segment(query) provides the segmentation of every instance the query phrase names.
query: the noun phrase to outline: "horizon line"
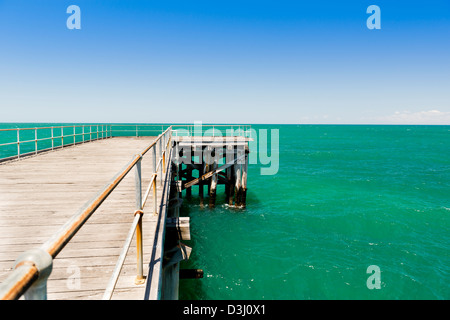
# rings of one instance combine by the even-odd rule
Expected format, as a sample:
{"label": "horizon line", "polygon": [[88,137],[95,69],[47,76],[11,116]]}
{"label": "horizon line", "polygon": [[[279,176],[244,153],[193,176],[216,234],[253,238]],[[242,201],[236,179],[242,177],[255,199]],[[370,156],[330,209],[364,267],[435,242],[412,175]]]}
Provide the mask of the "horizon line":
{"label": "horizon line", "polygon": [[[241,122],[219,123],[202,122],[201,125],[374,125],[379,126],[383,125],[390,126],[450,126],[450,124],[416,123],[249,123]],[[153,125],[195,125],[195,122],[83,122],[51,121],[39,121],[35,122],[29,121],[9,121],[1,122],[0,120],[0,124],[52,124],[50,123],[59,124],[102,124],[137,125],[146,125],[144,124]]]}

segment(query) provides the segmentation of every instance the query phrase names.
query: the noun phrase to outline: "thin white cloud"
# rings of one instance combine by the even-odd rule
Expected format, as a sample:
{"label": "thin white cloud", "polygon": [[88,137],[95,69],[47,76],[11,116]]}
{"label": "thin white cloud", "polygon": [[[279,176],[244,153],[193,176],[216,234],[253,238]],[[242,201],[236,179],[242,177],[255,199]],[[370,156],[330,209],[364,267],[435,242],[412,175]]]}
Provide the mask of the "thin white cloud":
{"label": "thin white cloud", "polygon": [[392,124],[421,124],[446,125],[450,125],[450,112],[445,112],[437,110],[431,110],[427,111],[412,112],[408,111],[395,112],[395,114],[385,117],[385,121]]}

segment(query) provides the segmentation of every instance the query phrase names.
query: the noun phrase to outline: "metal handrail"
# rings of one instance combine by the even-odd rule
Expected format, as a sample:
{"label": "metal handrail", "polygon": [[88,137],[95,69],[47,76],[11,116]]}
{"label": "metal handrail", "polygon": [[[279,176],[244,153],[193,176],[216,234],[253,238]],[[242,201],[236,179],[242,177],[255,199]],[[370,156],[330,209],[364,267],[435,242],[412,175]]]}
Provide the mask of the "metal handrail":
{"label": "metal handrail", "polygon": [[[160,125],[158,124],[85,124],[81,125],[59,126],[36,127],[14,128],[6,128],[0,129],[0,132],[5,131],[27,130],[44,129],[50,129],[73,128],[77,128],[99,126],[120,127],[155,127]],[[164,131],[164,125],[161,125],[161,130],[157,129],[152,130],[154,131],[158,131],[159,132]],[[127,131],[132,131],[130,130],[124,130]],[[118,130],[113,130],[116,131],[120,131]]]}
{"label": "metal handrail", "polygon": [[[110,138],[114,136],[118,136],[122,133],[130,133],[125,136],[134,136],[138,137],[153,132],[163,132],[165,125],[161,124],[88,124],[84,125],[58,126],[52,126],[29,128],[14,128],[0,129],[0,133],[3,132],[13,131],[17,132],[15,141],[3,143],[0,144],[0,147],[16,145],[17,149],[15,155],[7,156],[3,158],[0,157],[0,161],[4,161],[16,159],[26,156],[33,155],[38,153],[52,150],[100,139]],[[172,125],[172,128],[180,128],[174,131],[178,137],[178,132],[185,128],[190,136],[197,132],[198,128],[202,128],[202,135],[204,130],[212,130],[212,136],[223,136],[221,129],[226,128],[233,129],[233,137],[237,132],[237,136],[251,137],[252,132],[251,125],[239,124],[228,125],[222,124],[216,124],[212,125],[204,124],[199,125],[183,124]],[[34,139],[20,140],[20,131],[31,131],[34,130]],[[34,143],[34,150],[23,153],[20,145]],[[43,138],[38,138],[38,132],[41,130],[51,130],[50,136]],[[39,149],[38,142],[47,141],[51,141],[51,146]],[[63,130],[69,128],[73,129],[70,134],[65,134]],[[70,138],[71,142],[65,143],[63,138]],[[157,129],[152,129],[161,125],[161,130]],[[83,137],[80,141],[76,141],[79,136]],[[57,131],[61,131],[60,135],[55,135]],[[55,143],[60,139],[61,145]],[[81,127],[81,132],[76,131]]]}
{"label": "metal handrail", "polygon": [[[140,239],[137,239],[138,253],[138,274],[137,279],[142,278],[142,219],[143,209],[146,199],[143,201],[141,191],[141,161],[144,156],[149,150],[153,149],[153,154],[156,155],[156,144],[163,142],[164,150],[160,148],[161,153],[160,157],[164,164],[164,155],[171,142],[172,127],[170,126],[139,154],[135,155],[113,179],[75,214],[54,234],[39,248],[25,252],[17,259],[13,270],[10,275],[0,286],[0,299],[12,300],[17,299],[24,293],[26,299],[47,299],[46,283],[51,272],[53,260],[64,247],[73,237],[89,218],[119,184],[132,169],[136,167],[136,204],[137,208],[133,222],[132,227],[135,225],[135,220],[138,220],[134,229],[140,233]],[[153,189],[156,190],[156,158],[154,158],[153,165],[154,175],[150,183],[153,185]],[[145,197],[149,197],[147,192]],[[158,214],[155,210],[153,214]]]}
{"label": "metal handrail", "polygon": [[43,129],[62,128],[71,128],[75,127],[75,128],[92,126],[96,126],[107,125],[105,124],[88,124],[84,125],[78,125],[60,126],[56,126],[42,127],[16,128],[8,128],[0,129],[0,131],[14,131],[18,129],[21,130],[28,130]]}
{"label": "metal handrail", "polygon": [[212,137],[216,137],[226,136],[221,129],[225,128],[227,130],[232,128],[232,136],[234,136],[237,132],[237,136],[248,137],[250,138],[252,132],[251,125],[245,124],[234,124],[230,125],[220,124],[207,124],[193,125],[189,124],[183,125],[180,124],[176,125],[172,125],[173,128],[180,128],[178,129],[172,129],[178,137],[178,132],[184,129],[187,131],[188,136],[195,137],[194,133],[200,133],[203,135],[208,131],[212,131]]}
{"label": "metal handrail", "polygon": [[141,214],[136,214],[133,221],[131,226],[123,248],[120,254],[113,273],[104,293],[102,300],[110,300],[112,296],[121,271],[127,254],[137,227],[139,222],[141,218]]}
{"label": "metal handrail", "polygon": [[[22,128],[16,128],[0,129],[0,132],[4,132],[13,131],[17,132],[16,137],[16,141],[3,143],[0,146],[17,145],[17,150],[16,155],[11,156],[0,159],[1,160],[19,159],[24,156],[35,154],[46,151],[53,150],[56,148],[64,148],[64,147],[96,140],[108,138],[112,137],[111,125],[101,124],[89,125],[56,126],[48,127]],[[34,139],[22,140],[20,138],[20,131],[30,131],[34,129]],[[21,149],[21,144],[30,143],[34,143],[34,150],[32,151],[23,153]],[[38,130],[48,130],[51,129],[51,133],[49,137],[42,138],[38,138]],[[51,147],[40,149],[38,147],[38,142],[44,141],[48,141],[51,140]],[[74,130],[69,134],[64,134],[64,128],[71,128]],[[69,143],[64,143],[64,138],[73,138],[73,142]],[[61,145],[55,145],[55,140],[57,140],[61,139]],[[55,129],[60,129],[60,135],[55,135]],[[78,128],[82,128],[82,132],[77,134],[76,130]],[[82,137],[81,141],[76,142],[78,135]],[[84,129],[89,127],[89,131]],[[96,130],[92,130],[93,126]]]}

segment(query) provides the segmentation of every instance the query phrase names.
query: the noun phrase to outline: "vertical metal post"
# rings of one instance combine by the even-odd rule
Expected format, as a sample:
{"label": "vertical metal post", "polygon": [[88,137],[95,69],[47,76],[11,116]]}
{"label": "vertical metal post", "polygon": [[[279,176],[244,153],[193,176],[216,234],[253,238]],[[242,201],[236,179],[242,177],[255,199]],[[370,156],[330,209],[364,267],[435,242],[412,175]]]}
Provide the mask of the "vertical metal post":
{"label": "vertical metal post", "polygon": [[61,127],[61,147],[65,146],[64,145],[64,129],[65,128]]}
{"label": "vertical metal post", "polygon": [[157,187],[156,183],[157,175],[156,172],[152,183],[153,191],[153,196],[154,208],[154,212],[153,210],[154,215],[156,215],[158,214],[157,205]]}
{"label": "vertical metal post", "polygon": [[51,136],[52,146],[52,150],[54,150],[54,130],[52,126],[51,129]]}
{"label": "vertical metal post", "polygon": [[96,133],[97,137],[96,140],[100,139],[99,138],[99,127],[97,124],[96,129]]}
{"label": "vertical metal post", "polygon": [[163,173],[165,173],[165,160],[167,147],[166,142],[166,133],[164,133],[162,137],[162,144],[163,148],[162,153],[163,151],[162,155],[163,159],[162,163],[163,167]]}
{"label": "vertical metal post", "polygon": [[138,137],[138,125],[136,125],[136,137]]}
{"label": "vertical metal post", "polygon": [[[160,138],[158,141],[159,150],[159,154],[158,158],[161,159],[162,159],[162,151],[163,153],[162,147],[162,143]],[[162,186],[163,185],[162,178],[163,177],[162,170],[163,165],[162,162],[161,162],[159,170],[160,170],[160,186]]]}
{"label": "vertical metal post", "polygon": [[82,141],[84,144],[85,140],[85,135],[84,137],[85,133],[85,128],[84,130],[85,126],[83,124],[82,129]]}
{"label": "vertical metal post", "polygon": [[157,160],[156,157],[156,146],[155,144],[152,148],[152,171],[155,175],[156,173]]}
{"label": "vertical metal post", "polygon": [[165,152],[166,152],[164,149],[162,156],[162,173],[165,173],[166,168],[165,161]]}
{"label": "vertical metal post", "polygon": [[140,214],[140,218],[136,227],[136,236],[137,258],[137,276],[135,280],[135,284],[141,284],[145,282],[145,279],[143,275],[143,254],[142,231],[142,218],[143,214],[142,201],[142,183],[141,162],[142,156],[136,164],[135,171],[135,176],[136,198],[136,210],[135,214]]}
{"label": "vertical metal post", "polygon": [[17,132],[17,155],[19,159],[20,157],[20,130],[18,127]]}
{"label": "vertical metal post", "polygon": [[142,155],[141,157],[135,166],[135,173],[136,201],[136,209],[138,210],[142,210],[142,184],[141,163]]}
{"label": "vertical metal post", "polygon": [[37,141],[38,143],[37,138],[37,128],[35,128],[35,154],[37,154],[37,148],[38,150]]}
{"label": "vertical metal post", "polygon": [[74,125],[73,127],[73,140],[74,138],[73,145],[77,144],[76,143],[76,130]]}

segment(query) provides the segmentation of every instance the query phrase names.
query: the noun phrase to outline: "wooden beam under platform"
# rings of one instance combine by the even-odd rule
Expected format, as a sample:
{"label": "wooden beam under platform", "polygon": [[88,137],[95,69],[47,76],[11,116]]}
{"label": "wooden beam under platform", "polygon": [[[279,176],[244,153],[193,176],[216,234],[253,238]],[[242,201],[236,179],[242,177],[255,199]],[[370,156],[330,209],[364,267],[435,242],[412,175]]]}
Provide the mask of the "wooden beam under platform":
{"label": "wooden beam under platform", "polygon": [[244,155],[240,157],[229,163],[223,165],[216,169],[210,171],[200,177],[188,182],[183,184],[183,189],[186,189],[192,187],[192,186],[197,184],[202,181],[204,181],[210,178],[215,174],[224,170],[232,166],[238,161],[243,158],[244,158]]}

